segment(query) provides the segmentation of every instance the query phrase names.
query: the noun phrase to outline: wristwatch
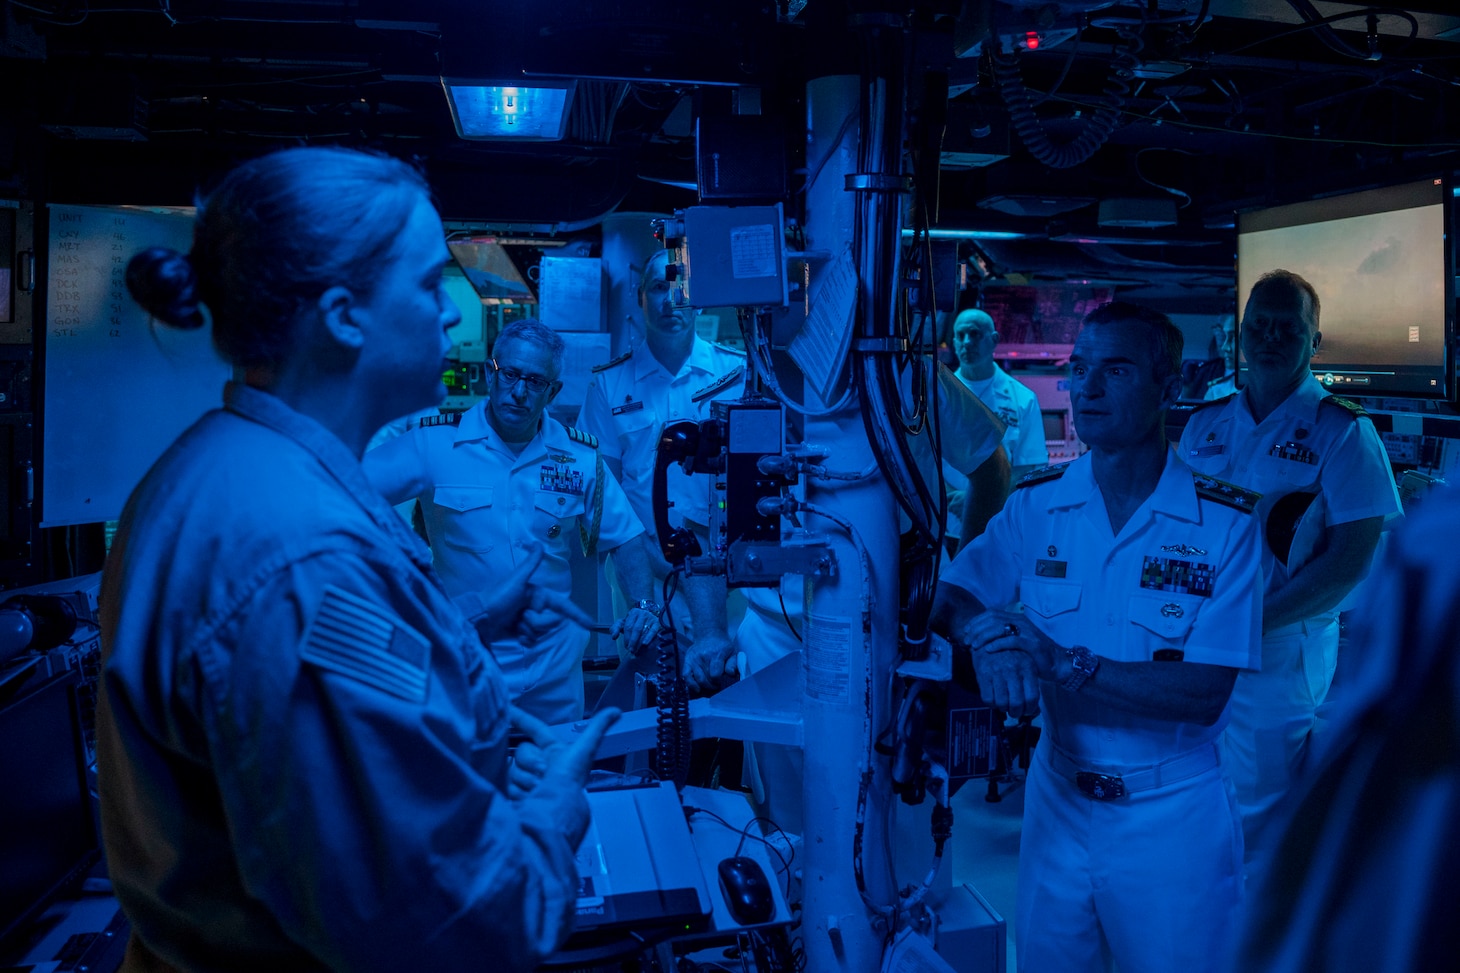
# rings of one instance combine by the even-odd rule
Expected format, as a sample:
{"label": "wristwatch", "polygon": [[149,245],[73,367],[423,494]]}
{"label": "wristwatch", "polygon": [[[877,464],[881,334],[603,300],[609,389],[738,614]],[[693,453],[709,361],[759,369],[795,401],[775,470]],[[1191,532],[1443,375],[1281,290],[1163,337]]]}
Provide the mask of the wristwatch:
{"label": "wristwatch", "polygon": [[646,597],[638,601],[635,607],[653,614],[657,618],[662,616],[662,606]]}
{"label": "wristwatch", "polygon": [[1070,692],[1078,691],[1090,678],[1094,676],[1099,667],[1100,658],[1084,646],[1076,645],[1065,649],[1073,668],[1071,674],[1062,684],[1062,688]]}

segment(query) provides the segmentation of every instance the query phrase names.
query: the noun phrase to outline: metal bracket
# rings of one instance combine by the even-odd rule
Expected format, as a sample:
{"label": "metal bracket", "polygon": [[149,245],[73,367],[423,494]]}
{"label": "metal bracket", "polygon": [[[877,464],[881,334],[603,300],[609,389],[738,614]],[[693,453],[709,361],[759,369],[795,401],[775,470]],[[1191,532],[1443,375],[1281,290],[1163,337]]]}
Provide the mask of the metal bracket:
{"label": "metal bracket", "polygon": [[886,338],[860,338],[855,340],[854,349],[859,352],[875,354],[904,354],[908,349],[908,342],[906,338],[896,337],[888,337]]}
{"label": "metal bracket", "polygon": [[904,194],[912,192],[913,184],[911,175],[883,173],[849,173],[844,176],[844,190],[851,191],[897,193]]}
{"label": "metal bracket", "polygon": [[732,585],[772,586],[778,584],[784,574],[796,574],[809,576],[834,576],[836,572],[836,557],[825,536],[805,534],[789,536],[780,544],[746,543],[732,544],[728,552],[726,569],[727,579]]}
{"label": "metal bracket", "polygon": [[941,636],[935,633],[929,633],[930,650],[927,658],[915,661],[903,661],[896,668],[897,675],[934,682],[948,682],[952,680],[953,654],[951,644]]}

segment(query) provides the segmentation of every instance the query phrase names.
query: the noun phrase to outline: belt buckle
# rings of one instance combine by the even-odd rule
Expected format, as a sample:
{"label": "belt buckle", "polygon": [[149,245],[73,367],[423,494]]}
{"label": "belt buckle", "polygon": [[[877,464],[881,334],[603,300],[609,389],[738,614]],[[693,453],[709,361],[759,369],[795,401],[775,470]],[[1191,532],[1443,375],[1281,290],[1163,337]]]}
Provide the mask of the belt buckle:
{"label": "belt buckle", "polygon": [[1127,792],[1122,778],[1090,772],[1078,772],[1075,776],[1075,781],[1079,789],[1088,796],[1096,800],[1107,801],[1113,800],[1126,796]]}

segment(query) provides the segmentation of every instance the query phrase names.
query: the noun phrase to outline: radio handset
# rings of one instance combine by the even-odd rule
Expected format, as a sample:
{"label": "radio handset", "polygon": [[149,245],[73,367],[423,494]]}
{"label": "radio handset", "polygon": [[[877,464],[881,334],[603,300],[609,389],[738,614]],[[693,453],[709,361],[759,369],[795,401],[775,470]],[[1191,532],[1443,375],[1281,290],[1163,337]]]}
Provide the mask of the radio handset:
{"label": "radio handset", "polygon": [[687,558],[700,556],[703,552],[692,530],[686,527],[672,528],[668,519],[667,470],[672,463],[679,463],[687,474],[717,472],[723,440],[723,424],[711,419],[701,423],[688,419],[667,424],[661,432],[657,446],[652,482],[652,498],[654,525],[662,553],[671,566],[679,568]]}

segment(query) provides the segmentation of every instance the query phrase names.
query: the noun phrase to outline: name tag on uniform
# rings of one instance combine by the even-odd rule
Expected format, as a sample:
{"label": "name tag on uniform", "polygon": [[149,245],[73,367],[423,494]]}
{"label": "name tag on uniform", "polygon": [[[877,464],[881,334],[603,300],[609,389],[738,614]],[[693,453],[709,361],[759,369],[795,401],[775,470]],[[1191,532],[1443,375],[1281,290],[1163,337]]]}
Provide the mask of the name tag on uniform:
{"label": "name tag on uniform", "polygon": [[1199,447],[1189,450],[1189,456],[1194,457],[1203,457],[1220,455],[1225,452],[1225,444],[1214,444]]}
{"label": "name tag on uniform", "polygon": [[1036,563],[1036,576],[1051,578],[1066,578],[1067,572],[1067,562],[1054,560],[1039,559]]}
{"label": "name tag on uniform", "polygon": [[1214,566],[1210,564],[1148,555],[1144,558],[1139,585],[1142,589],[1176,592],[1202,597],[1211,597],[1215,575]]}
{"label": "name tag on uniform", "polygon": [[642,410],[645,404],[641,400],[626,403],[616,406],[611,409],[612,414],[616,416]]}

